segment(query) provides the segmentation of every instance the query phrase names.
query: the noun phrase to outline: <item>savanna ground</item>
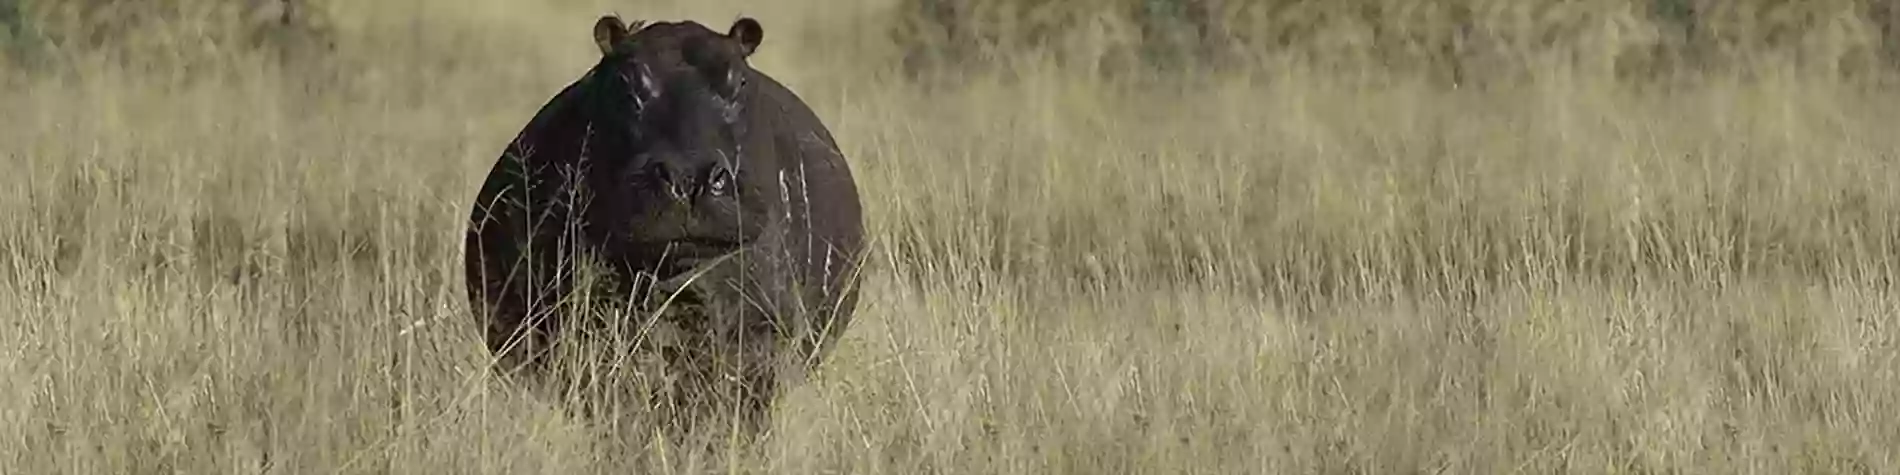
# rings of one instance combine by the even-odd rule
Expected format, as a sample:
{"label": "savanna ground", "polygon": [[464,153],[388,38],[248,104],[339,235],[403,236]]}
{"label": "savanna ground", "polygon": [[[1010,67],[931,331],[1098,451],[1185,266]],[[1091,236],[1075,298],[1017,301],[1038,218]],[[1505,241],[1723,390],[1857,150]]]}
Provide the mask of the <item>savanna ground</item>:
{"label": "savanna ground", "polygon": [[[241,2],[0,1],[6,71],[0,75],[0,322],[0,473],[661,473],[738,470],[783,473],[1897,473],[1900,440],[1900,96],[1893,87],[1900,9],[1879,0],[1798,2],[1669,0],[1338,2],[1103,1],[555,2],[333,0],[287,26],[245,29],[276,13],[224,8]],[[767,38],[754,64],[786,82],[828,120],[859,177],[874,254],[857,322],[814,380],[784,396],[771,438],[751,447],[683,446],[639,425],[589,423],[563,408],[578,396],[494,379],[462,294],[460,240],[472,193],[503,145],[544,101],[596,59],[587,28],[609,9],[629,18],[695,19],[721,31],[740,12],[763,20]]]}

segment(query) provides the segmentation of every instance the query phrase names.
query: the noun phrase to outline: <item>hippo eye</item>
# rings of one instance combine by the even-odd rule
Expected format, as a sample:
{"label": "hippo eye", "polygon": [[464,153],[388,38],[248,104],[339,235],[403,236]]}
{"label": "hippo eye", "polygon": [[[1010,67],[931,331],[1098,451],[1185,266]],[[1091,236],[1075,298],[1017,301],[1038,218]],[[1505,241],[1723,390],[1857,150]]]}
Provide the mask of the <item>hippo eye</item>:
{"label": "hippo eye", "polygon": [[715,196],[723,196],[729,193],[731,175],[729,171],[723,168],[719,168],[713,174],[708,182],[708,191]]}

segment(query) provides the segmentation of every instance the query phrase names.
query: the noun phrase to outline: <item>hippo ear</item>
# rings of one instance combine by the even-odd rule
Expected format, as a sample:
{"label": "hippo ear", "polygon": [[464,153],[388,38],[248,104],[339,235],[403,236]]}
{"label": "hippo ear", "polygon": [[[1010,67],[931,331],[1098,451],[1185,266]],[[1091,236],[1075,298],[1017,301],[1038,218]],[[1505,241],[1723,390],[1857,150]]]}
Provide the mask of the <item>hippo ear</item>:
{"label": "hippo ear", "polygon": [[731,25],[727,36],[739,42],[745,55],[749,56],[755,52],[762,40],[763,32],[761,24],[757,20],[747,17],[741,17]]}
{"label": "hippo ear", "polygon": [[612,55],[618,45],[622,43],[630,34],[628,27],[618,16],[609,14],[601,17],[593,27],[593,34],[595,42],[603,55]]}

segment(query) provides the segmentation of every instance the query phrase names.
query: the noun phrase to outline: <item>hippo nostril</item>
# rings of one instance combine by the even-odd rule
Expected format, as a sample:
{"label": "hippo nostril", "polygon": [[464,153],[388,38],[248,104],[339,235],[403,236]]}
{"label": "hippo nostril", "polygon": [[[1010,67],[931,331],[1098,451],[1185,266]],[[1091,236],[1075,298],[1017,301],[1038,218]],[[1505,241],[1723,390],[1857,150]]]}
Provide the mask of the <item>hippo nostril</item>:
{"label": "hippo nostril", "polygon": [[684,185],[677,180],[677,174],[673,173],[665,164],[656,162],[648,165],[645,173],[652,181],[653,185],[663,189],[674,199],[682,199],[686,197],[686,190]]}

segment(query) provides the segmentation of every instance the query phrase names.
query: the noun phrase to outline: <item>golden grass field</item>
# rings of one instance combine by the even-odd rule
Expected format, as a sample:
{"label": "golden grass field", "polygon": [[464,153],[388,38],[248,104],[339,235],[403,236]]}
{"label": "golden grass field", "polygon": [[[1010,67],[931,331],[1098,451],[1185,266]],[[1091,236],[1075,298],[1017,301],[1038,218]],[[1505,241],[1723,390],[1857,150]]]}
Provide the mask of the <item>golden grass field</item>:
{"label": "golden grass field", "polygon": [[[1900,473],[1900,174],[1900,92],[1868,71],[1812,66],[1856,54],[1850,25],[1820,17],[1793,59],[1734,53],[1737,63],[1677,83],[1609,75],[1588,54],[1485,58],[1529,75],[1455,88],[1421,75],[1316,61],[1312,55],[1240,55],[1219,72],[1120,82],[1026,52],[998,71],[906,81],[873,0],[773,4],[570,1],[534,6],[496,1],[338,2],[333,2],[336,52],[295,62],[208,38],[206,22],[99,21],[147,47],[113,54],[55,47],[64,69],[9,68],[0,78],[0,381],[0,473],[1830,473]],[[825,118],[853,165],[865,201],[873,258],[856,322],[814,380],[782,397],[772,436],[755,446],[699,448],[656,439],[650,426],[590,423],[563,409],[564,396],[493,378],[463,293],[460,243],[470,199],[503,146],[548,97],[594,62],[591,22],[610,9],[628,18],[695,19],[720,32],[741,12],[763,20],[766,40],[753,64],[788,84]],[[1116,38],[1112,20],[1065,35],[1071,54]]]}

